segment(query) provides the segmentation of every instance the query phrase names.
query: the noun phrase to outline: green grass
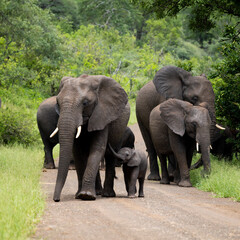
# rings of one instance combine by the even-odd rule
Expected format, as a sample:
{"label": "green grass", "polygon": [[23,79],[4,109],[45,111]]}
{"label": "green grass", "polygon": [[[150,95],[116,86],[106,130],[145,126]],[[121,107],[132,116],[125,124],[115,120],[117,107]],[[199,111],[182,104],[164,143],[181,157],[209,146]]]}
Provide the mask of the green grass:
{"label": "green grass", "polygon": [[[212,170],[209,176],[204,178],[201,174],[202,167],[196,170],[191,170],[191,181],[194,186],[203,191],[212,192],[214,193],[216,197],[227,198],[231,198],[235,201],[240,202],[240,164],[239,160],[233,160],[233,162],[229,162],[222,160],[219,161],[215,156],[211,156],[211,166]],[[200,159],[197,156],[196,159]]]}
{"label": "green grass", "polygon": [[43,161],[43,150],[35,147],[27,148],[16,145],[15,146],[9,147],[0,146],[0,239],[4,240],[7,239],[27,239],[34,231],[36,224],[39,220],[43,212],[45,204],[44,198],[40,188],[39,180]]}
{"label": "green grass", "polygon": [[136,106],[135,99],[131,99],[129,100],[130,106],[130,110],[131,110],[130,114],[130,118],[128,124],[129,126],[134,124],[137,123],[136,114]]}

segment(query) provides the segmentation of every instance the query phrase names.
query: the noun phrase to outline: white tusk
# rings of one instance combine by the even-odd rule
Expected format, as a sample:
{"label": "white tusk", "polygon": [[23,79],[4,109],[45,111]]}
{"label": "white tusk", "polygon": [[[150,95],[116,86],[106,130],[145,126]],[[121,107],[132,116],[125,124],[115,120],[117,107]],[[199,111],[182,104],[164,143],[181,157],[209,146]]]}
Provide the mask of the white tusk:
{"label": "white tusk", "polygon": [[225,130],[225,128],[217,124],[216,123],[216,127],[222,130]]}
{"label": "white tusk", "polygon": [[56,135],[56,134],[59,130],[57,126],[56,128],[50,136],[50,138],[51,138]]}
{"label": "white tusk", "polygon": [[210,149],[213,149],[211,145],[210,144]]}
{"label": "white tusk", "polygon": [[79,126],[77,130],[76,138],[78,138],[80,136],[81,130],[81,126]]}
{"label": "white tusk", "polygon": [[196,143],[196,147],[197,153],[199,150],[199,145],[197,141]]}

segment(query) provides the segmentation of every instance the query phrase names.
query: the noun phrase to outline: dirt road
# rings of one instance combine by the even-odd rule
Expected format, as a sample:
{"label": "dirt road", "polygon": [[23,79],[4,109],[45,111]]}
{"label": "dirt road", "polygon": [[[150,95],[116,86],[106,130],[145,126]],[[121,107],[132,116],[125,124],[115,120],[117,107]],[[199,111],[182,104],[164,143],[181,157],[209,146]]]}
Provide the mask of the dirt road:
{"label": "dirt road", "polygon": [[[116,198],[103,198],[99,197],[94,201],[83,201],[74,199],[74,195],[77,189],[77,179],[75,171],[69,171],[68,178],[62,193],[60,202],[56,203],[52,200],[53,193],[55,185],[57,170],[50,170],[42,173],[41,182],[43,190],[46,194],[47,198],[47,204],[45,213],[41,222],[38,226],[36,233],[32,239],[46,239],[50,240],[54,239],[89,240],[95,239],[100,240],[123,240],[121,239],[133,240],[152,239],[150,240],[187,239],[214,239],[218,240],[225,239],[240,239],[240,204],[229,199],[224,199],[214,198],[211,193],[202,192],[194,188],[181,188],[175,185],[161,185],[157,182],[149,181],[145,180],[145,198],[127,199],[124,185],[123,176],[121,168],[117,168],[117,174],[118,178],[115,182],[115,186]],[[146,149],[136,124],[135,124],[131,126],[136,138],[136,148]],[[104,172],[100,173],[104,178]]]}

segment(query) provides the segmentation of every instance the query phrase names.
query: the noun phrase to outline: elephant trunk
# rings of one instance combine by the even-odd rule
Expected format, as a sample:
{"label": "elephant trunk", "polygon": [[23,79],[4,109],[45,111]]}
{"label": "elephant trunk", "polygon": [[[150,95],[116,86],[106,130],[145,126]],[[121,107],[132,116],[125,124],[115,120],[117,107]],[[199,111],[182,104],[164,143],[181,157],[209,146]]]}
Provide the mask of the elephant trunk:
{"label": "elephant trunk", "polygon": [[211,170],[210,159],[210,137],[209,130],[207,129],[205,130],[201,130],[200,137],[198,135],[197,140],[197,141],[200,145],[202,157],[202,160],[204,168],[204,174],[209,174]]}
{"label": "elephant trunk", "polygon": [[58,121],[59,133],[60,153],[58,171],[55,189],[54,196],[53,200],[56,202],[60,201],[60,197],[62,189],[65,183],[67,177],[68,171],[69,166],[72,154],[73,147],[74,141],[75,135],[76,137],[77,128],[76,124],[72,117],[72,113],[66,113],[61,115],[60,114],[59,123]]}
{"label": "elephant trunk", "polygon": [[111,151],[116,158],[121,160],[124,161],[125,159],[122,155],[115,152],[113,148],[112,148],[110,144],[108,144],[109,147]]}
{"label": "elephant trunk", "polygon": [[211,170],[210,159],[210,146],[203,146],[201,147],[202,159],[204,168],[204,172],[205,174],[209,174]]}

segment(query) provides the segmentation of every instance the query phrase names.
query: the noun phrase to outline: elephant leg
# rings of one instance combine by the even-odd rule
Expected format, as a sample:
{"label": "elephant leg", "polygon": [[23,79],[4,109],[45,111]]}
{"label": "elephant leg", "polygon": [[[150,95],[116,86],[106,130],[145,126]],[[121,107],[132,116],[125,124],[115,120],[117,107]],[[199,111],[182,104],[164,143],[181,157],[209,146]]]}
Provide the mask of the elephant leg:
{"label": "elephant leg", "polygon": [[144,197],[143,186],[144,188],[144,178],[140,178],[138,179],[139,183],[139,192],[138,197]]}
{"label": "elephant leg", "polygon": [[115,168],[115,162],[111,154],[107,153],[105,155],[105,165],[106,163],[105,172],[105,177],[104,186],[102,194],[103,197],[115,197],[116,195],[114,190],[114,186]]}
{"label": "elephant leg", "polygon": [[170,143],[171,147],[174,153],[174,155],[177,160],[178,165],[179,167],[180,175],[181,179],[178,185],[184,187],[191,187],[190,176],[189,170],[187,162],[187,153],[185,144],[182,138],[183,137],[181,137],[177,135],[172,132],[171,131],[169,135]]}
{"label": "elephant leg", "polygon": [[129,176],[127,175],[129,175],[125,170],[124,172],[124,180],[127,193],[129,193]]}
{"label": "elephant leg", "polygon": [[181,180],[180,172],[178,164],[176,162],[176,167],[173,173],[174,181],[173,179],[174,183],[178,184]]}
{"label": "elephant leg", "polygon": [[137,122],[139,123],[139,127],[141,131],[143,137],[147,150],[149,158],[150,168],[150,173],[147,178],[149,180],[159,181],[161,179],[159,173],[159,168],[157,158],[157,154],[154,147],[150,134],[149,130],[144,127],[140,120]]}
{"label": "elephant leg", "polygon": [[132,170],[131,176],[130,174],[129,184],[129,188],[128,197],[131,198],[135,198],[136,196],[135,197],[136,189],[136,184],[139,173],[139,169],[140,168],[136,167]]}
{"label": "elephant leg", "polygon": [[53,149],[56,144],[53,144],[49,142],[47,144],[45,141],[44,146],[45,157],[44,162],[44,168],[49,169],[55,169],[55,165],[53,157]]}
{"label": "elephant leg", "polygon": [[194,149],[195,149],[195,140],[194,140],[189,137],[188,138],[187,144],[186,146],[186,150],[187,164],[189,169],[190,169],[192,161]]}
{"label": "elephant leg", "polygon": [[101,195],[102,193],[102,187],[100,174],[99,170],[96,177],[95,189],[96,191],[96,195]]}
{"label": "elephant leg", "polygon": [[170,154],[168,157],[168,169],[169,181],[172,182],[174,181],[174,173],[176,169],[176,162],[173,154]]}
{"label": "elephant leg", "polygon": [[95,200],[96,198],[96,191],[95,189],[96,179],[99,169],[99,165],[101,160],[104,156],[106,148],[108,135],[108,127],[103,130],[94,132],[93,134],[89,133],[90,137],[89,155],[88,158],[86,168],[83,177],[82,183],[82,187],[81,191],[79,195],[79,198],[83,200]]}
{"label": "elephant leg", "polygon": [[[82,187],[82,181],[83,177],[86,167],[88,155],[88,150],[86,146],[82,147],[84,146],[81,147],[81,144],[78,144],[78,145],[74,147],[74,152],[75,164],[78,180],[78,190],[75,196],[76,199],[80,199],[80,194]],[[86,150],[84,151],[83,152],[83,147]]]}
{"label": "elephant leg", "polygon": [[170,183],[169,178],[169,176],[167,166],[167,160],[166,155],[164,155],[160,154],[159,156],[161,165],[162,175],[162,179],[160,181],[161,184],[168,184]]}

